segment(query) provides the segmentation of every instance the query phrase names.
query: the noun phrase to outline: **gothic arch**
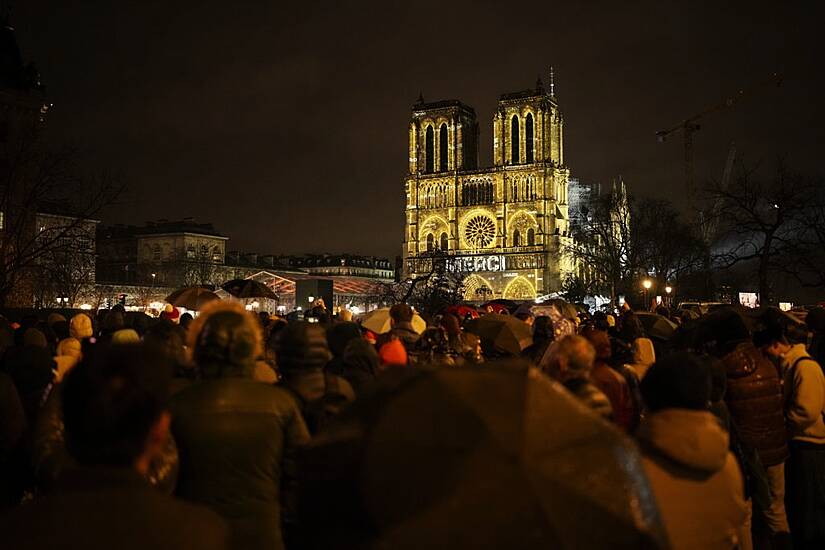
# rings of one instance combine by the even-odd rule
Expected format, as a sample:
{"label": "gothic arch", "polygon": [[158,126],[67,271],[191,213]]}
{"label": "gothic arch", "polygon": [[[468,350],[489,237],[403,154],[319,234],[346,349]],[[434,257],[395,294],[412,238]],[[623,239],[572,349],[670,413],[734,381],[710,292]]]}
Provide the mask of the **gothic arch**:
{"label": "gothic arch", "polygon": [[520,130],[519,117],[516,113],[511,119],[511,164],[520,164]]}
{"label": "gothic arch", "polygon": [[425,135],[425,173],[434,173],[434,132],[432,124],[426,126]]}
{"label": "gothic arch", "polygon": [[439,242],[440,244],[439,248],[443,251],[447,251],[449,248],[449,244],[448,235],[446,232],[442,232],[440,238]]}
{"label": "gothic arch", "polygon": [[529,280],[522,276],[518,276],[511,281],[504,290],[503,298],[514,300],[534,300],[536,296],[536,290]]}
{"label": "gothic arch", "polygon": [[426,242],[426,248],[427,252],[431,252],[435,249],[434,240],[434,235],[431,233],[427,235]]}
{"label": "gothic arch", "polygon": [[509,215],[508,228],[511,232],[517,229],[523,234],[524,234],[532,228],[534,229],[538,227],[535,217],[530,213],[524,210],[520,210]]}
{"label": "gothic arch", "polygon": [[448,127],[446,123],[441,123],[439,131],[439,171],[444,172],[448,170],[448,154],[449,146]]}
{"label": "gothic arch", "polygon": [[534,163],[534,121],[532,113],[528,112],[525,118],[525,163]]}
{"label": "gothic arch", "polygon": [[[486,301],[493,298],[493,286],[483,277],[477,274],[473,274],[464,279],[463,285],[464,287],[464,301]],[[484,292],[485,287],[488,291]]]}

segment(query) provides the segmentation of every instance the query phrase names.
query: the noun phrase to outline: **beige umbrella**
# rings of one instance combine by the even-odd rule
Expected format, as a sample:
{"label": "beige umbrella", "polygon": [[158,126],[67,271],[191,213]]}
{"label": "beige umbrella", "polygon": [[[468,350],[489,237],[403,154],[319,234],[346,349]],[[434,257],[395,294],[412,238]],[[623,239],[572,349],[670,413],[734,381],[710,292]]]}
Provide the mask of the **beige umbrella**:
{"label": "beige umbrella", "polygon": [[[361,318],[361,325],[365,328],[377,334],[388,333],[391,329],[391,321],[389,313],[390,308],[380,308],[364,314]],[[415,312],[412,319],[412,326],[415,331],[420,334],[426,330],[426,322]]]}

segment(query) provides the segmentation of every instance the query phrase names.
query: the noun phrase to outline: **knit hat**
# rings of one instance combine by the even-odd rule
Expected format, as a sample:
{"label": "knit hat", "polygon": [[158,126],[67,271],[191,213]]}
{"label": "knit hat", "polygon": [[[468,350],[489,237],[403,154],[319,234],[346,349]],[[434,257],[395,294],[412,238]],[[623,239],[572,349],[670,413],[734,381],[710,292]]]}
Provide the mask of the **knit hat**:
{"label": "knit hat", "polygon": [[92,337],[93,333],[92,321],[89,316],[83,313],[79,313],[72,317],[70,324],[70,336],[81,340]]}
{"label": "knit hat", "polygon": [[180,311],[175,307],[170,304],[166,304],[163,312],[161,312],[160,317],[174,322],[178,322],[180,317]]}
{"label": "knit hat", "polygon": [[381,346],[378,354],[383,367],[392,366],[405,366],[408,360],[406,350],[401,340],[393,339]]}
{"label": "knit hat", "polygon": [[23,346],[32,346],[42,348],[46,348],[48,344],[45,335],[40,330],[32,328],[28,328],[25,332],[23,336]]}
{"label": "knit hat", "polygon": [[75,338],[69,337],[60,341],[57,347],[57,356],[69,356],[79,358],[81,357],[81,352],[82,348],[79,340]]}
{"label": "knit hat", "polygon": [[317,324],[301,321],[291,323],[279,332],[276,345],[277,364],[280,370],[285,373],[311,369],[322,368],[328,363],[332,356],[329,349],[324,329]]}
{"label": "knit hat", "polygon": [[140,337],[136,331],[132,329],[122,329],[115,332],[112,336],[111,340],[112,344],[119,345],[125,344],[136,343],[140,342]]}
{"label": "knit hat", "polygon": [[640,384],[641,393],[648,408],[653,412],[669,408],[676,408],[698,410],[707,410],[711,395],[711,379],[709,365],[701,360],[694,354],[687,352],[677,352],[666,356],[650,367]]}
{"label": "knit hat", "polygon": [[188,333],[188,343],[193,352],[194,361],[208,377],[222,376],[226,370],[241,371],[249,370],[243,374],[251,376],[253,367],[258,356],[262,354],[262,340],[260,324],[255,316],[245,310],[241,303],[225,301],[213,301],[208,304],[190,326]]}
{"label": "knit hat", "polygon": [[62,315],[58,313],[55,312],[51,313],[47,316],[47,325],[52,326],[56,323],[62,321],[66,321],[66,318]]}

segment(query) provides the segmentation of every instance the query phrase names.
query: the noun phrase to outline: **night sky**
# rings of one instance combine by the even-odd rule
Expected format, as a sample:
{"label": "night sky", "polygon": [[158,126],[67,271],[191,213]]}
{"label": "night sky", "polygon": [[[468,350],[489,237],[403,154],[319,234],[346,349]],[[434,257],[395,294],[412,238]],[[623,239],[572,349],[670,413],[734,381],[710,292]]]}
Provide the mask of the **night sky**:
{"label": "night sky", "polygon": [[25,60],[36,62],[54,106],[48,125],[53,140],[79,145],[91,165],[124,173],[131,191],[103,217],[105,222],[139,223],[160,218],[209,220],[231,238],[230,248],[267,253],[346,252],[392,256],[400,254],[403,222],[403,179],[407,166],[407,130],[411,106],[422,91],[427,101],[457,98],[474,107],[479,117],[481,164],[491,163],[491,117],[499,94],[529,88],[554,64],[558,98],[565,117],[565,153],[572,175],[586,181],[608,182],[621,174],[634,195],[683,197],[682,138],[659,145],[655,133],[780,70],[786,76],[781,88],[763,88],[730,110],[709,116],[696,136],[697,180],[720,176],[732,140],[745,164],[770,163],[780,155],[805,174],[820,175],[825,141],[823,10],[813,2],[764,3],[686,2],[679,8],[668,2],[402,2],[161,2],[13,1],[12,19]]}

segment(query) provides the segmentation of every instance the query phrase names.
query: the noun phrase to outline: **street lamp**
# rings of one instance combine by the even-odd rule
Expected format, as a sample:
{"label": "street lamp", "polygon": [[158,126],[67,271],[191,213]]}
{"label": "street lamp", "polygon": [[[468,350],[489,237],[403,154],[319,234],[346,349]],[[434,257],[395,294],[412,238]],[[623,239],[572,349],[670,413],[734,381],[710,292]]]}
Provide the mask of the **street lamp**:
{"label": "street lamp", "polygon": [[672,286],[668,285],[665,288],[666,297],[667,301],[667,306],[670,307],[671,305],[671,294],[673,290]]}
{"label": "street lamp", "polygon": [[154,289],[156,277],[156,273],[151,273],[152,281],[152,286]]}
{"label": "street lamp", "polygon": [[644,293],[645,309],[649,311],[649,299],[648,292],[652,286],[652,282],[650,279],[646,279],[641,283],[644,289]]}

